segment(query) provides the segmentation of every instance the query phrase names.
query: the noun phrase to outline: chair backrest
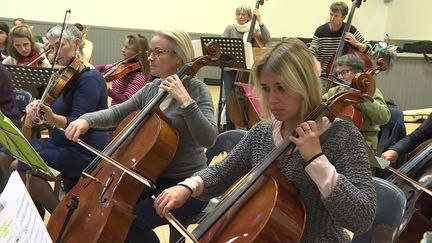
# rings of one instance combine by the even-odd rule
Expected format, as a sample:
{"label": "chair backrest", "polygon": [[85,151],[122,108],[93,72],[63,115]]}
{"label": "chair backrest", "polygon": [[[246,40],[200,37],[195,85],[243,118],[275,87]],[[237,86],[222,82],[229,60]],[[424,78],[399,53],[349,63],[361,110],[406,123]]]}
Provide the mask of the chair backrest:
{"label": "chair backrest", "polygon": [[374,242],[393,242],[397,234],[397,231],[401,223],[406,205],[406,197],[400,188],[388,181],[373,176],[373,181],[377,196],[377,208],[375,218],[371,227],[367,232],[358,235],[354,235],[352,241],[353,243]]}
{"label": "chair backrest", "polygon": [[32,98],[32,97],[31,93],[25,90],[19,89],[14,89],[15,99],[18,109],[23,113],[25,113],[25,107],[31,102]]}
{"label": "chair backrest", "polygon": [[207,149],[206,153],[207,159],[207,164],[209,164],[215,156],[219,155],[222,152],[230,152],[241,139],[247,132],[246,130],[236,129],[232,129],[234,130],[229,130],[221,133],[218,135],[215,143],[211,148]]}

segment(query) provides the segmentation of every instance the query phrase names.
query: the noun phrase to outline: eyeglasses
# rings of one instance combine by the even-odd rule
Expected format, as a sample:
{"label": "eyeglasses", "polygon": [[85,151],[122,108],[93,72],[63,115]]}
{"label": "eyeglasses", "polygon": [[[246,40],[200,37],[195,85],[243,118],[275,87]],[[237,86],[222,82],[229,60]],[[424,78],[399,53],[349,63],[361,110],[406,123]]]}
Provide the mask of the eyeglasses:
{"label": "eyeglasses", "polygon": [[174,51],[170,50],[157,49],[153,50],[150,49],[146,51],[147,58],[148,57],[149,57],[153,54],[154,56],[159,58],[162,54],[167,53],[174,53]]}
{"label": "eyeglasses", "polygon": [[353,70],[349,69],[348,70],[344,70],[336,72],[336,76],[339,77],[337,76],[342,76],[342,77],[347,75],[347,74]]}

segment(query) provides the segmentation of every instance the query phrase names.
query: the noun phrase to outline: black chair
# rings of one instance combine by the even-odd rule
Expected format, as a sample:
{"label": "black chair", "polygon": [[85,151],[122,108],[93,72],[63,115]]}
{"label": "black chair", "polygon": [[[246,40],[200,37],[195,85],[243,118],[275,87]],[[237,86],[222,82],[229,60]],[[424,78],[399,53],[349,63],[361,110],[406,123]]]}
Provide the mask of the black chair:
{"label": "black chair", "polygon": [[32,97],[31,93],[25,90],[21,89],[14,89],[15,99],[15,101],[19,110],[24,114],[25,112],[25,107],[32,101]]}
{"label": "black chair", "polygon": [[406,197],[402,190],[390,182],[373,176],[373,181],[377,195],[377,206],[375,218],[371,227],[367,232],[358,235],[354,235],[352,241],[353,243],[380,242],[394,242],[396,236],[404,214],[406,203]]}
{"label": "black chair", "polygon": [[[247,130],[235,129],[234,130],[230,130],[223,132],[218,135],[215,143],[212,147],[207,149],[206,153],[207,161],[208,166],[215,156],[217,156],[223,152],[229,153],[242,138],[247,134]],[[196,215],[193,215],[189,218],[188,218],[184,224],[185,228],[186,228],[191,224],[195,223],[201,218],[208,212],[219,202],[217,198],[212,198],[209,202],[206,208],[202,211]],[[182,236],[172,225],[169,225],[170,229],[170,243],[174,243],[178,241]]]}

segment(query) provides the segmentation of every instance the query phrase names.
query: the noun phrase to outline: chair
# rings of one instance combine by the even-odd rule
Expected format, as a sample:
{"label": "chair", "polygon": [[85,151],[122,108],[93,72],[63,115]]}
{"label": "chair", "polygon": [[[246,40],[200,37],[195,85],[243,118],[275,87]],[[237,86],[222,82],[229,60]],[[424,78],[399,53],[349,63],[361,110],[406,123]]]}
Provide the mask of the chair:
{"label": "chair", "polygon": [[377,208],[375,218],[371,227],[367,232],[358,235],[354,235],[352,241],[353,243],[380,242],[378,243],[394,242],[399,227],[403,217],[406,205],[406,198],[401,189],[388,181],[373,176],[373,181],[377,196]]}
{"label": "chair", "polygon": [[16,104],[19,110],[20,110],[24,115],[26,106],[31,102],[32,98],[32,97],[31,93],[25,90],[21,89],[14,89],[15,99]]}
{"label": "chair", "polygon": [[[229,153],[242,138],[247,134],[247,130],[236,129],[230,130],[220,133],[217,137],[214,145],[206,151],[207,162],[208,166],[213,159],[213,158],[223,152]],[[196,215],[191,216],[184,224],[185,227],[196,222],[216,205],[218,201],[215,197],[209,201],[209,202],[206,208],[201,212]],[[182,235],[171,225],[169,225],[170,229],[170,243],[175,243]]]}

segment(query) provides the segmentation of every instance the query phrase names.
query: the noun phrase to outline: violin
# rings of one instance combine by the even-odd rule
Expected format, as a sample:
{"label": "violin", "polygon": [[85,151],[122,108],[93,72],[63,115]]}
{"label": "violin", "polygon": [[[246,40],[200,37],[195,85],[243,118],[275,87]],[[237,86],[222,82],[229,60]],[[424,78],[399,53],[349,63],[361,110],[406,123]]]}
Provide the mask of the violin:
{"label": "violin", "polygon": [[[41,98],[41,104],[46,105],[50,107],[57,97],[60,96],[64,89],[68,87],[76,78],[78,78],[81,73],[87,69],[81,60],[76,57],[71,63],[71,64],[66,67],[61,74],[55,72],[48,83],[46,88]],[[39,125],[44,121],[43,115],[44,113],[42,107],[41,105],[36,114],[32,119],[33,123]]]}
{"label": "violin", "polygon": [[121,78],[129,73],[139,69],[141,68],[141,64],[138,59],[137,61],[136,58],[141,54],[139,53],[136,54],[130,57],[126,58],[121,61],[114,64],[111,68],[107,70],[102,74],[105,80],[108,82]]}
{"label": "violin", "polygon": [[[299,242],[302,236],[305,225],[305,207],[298,197],[299,192],[292,182],[282,175],[278,168],[278,163],[289,151],[293,151],[295,144],[286,138],[282,144],[274,149],[267,155],[224,195],[213,211],[207,215],[191,233],[191,237],[199,242],[230,242],[234,240],[240,242]],[[352,89],[337,94],[316,108],[306,117],[303,121],[315,120],[324,115],[333,120],[348,105],[367,101],[365,94],[358,90]],[[298,136],[297,132],[293,132],[293,136]]]}
{"label": "violin", "polygon": [[31,66],[36,62],[38,63],[37,66],[41,66],[43,62],[44,58],[45,60],[45,55],[52,51],[52,49],[50,48],[41,53],[35,58],[33,59],[35,60],[31,60],[28,64],[25,65],[27,66]]}
{"label": "violin", "polygon": [[[133,209],[139,197],[145,186],[154,188],[155,180],[168,165],[175,154],[178,142],[177,132],[170,126],[170,122],[159,109],[159,105],[167,96],[169,92],[163,91],[157,94],[143,109],[136,114],[131,114],[123,120],[115,131],[114,138],[101,154],[82,142],[79,143],[97,154],[102,158],[95,159],[82,173],[83,177],[79,181],[58,205],[51,216],[47,226],[48,231],[53,240],[57,242],[124,242],[134,217]],[[218,61],[220,54],[220,46],[213,41],[206,45],[208,55],[197,58],[180,68],[177,74],[181,79],[187,75],[195,75],[198,70],[209,63]]]}
{"label": "violin", "polygon": [[355,47],[350,44],[345,42],[345,38],[344,37],[345,33],[349,32],[351,28],[351,25],[353,17],[356,7],[360,8],[362,1],[363,0],[353,0],[349,15],[347,21],[343,30],[340,42],[338,48],[337,52],[331,57],[328,63],[326,71],[328,73],[332,73],[334,68],[334,62],[341,56],[345,54],[353,54],[357,56],[362,60],[364,64],[366,69],[370,69],[372,66],[372,62],[368,55],[360,51]]}
{"label": "violin", "polygon": [[39,53],[37,51],[33,51],[26,57],[22,57],[17,59],[17,64],[21,66],[26,66],[39,67],[43,64],[43,60],[46,58],[44,56],[45,52]]}

